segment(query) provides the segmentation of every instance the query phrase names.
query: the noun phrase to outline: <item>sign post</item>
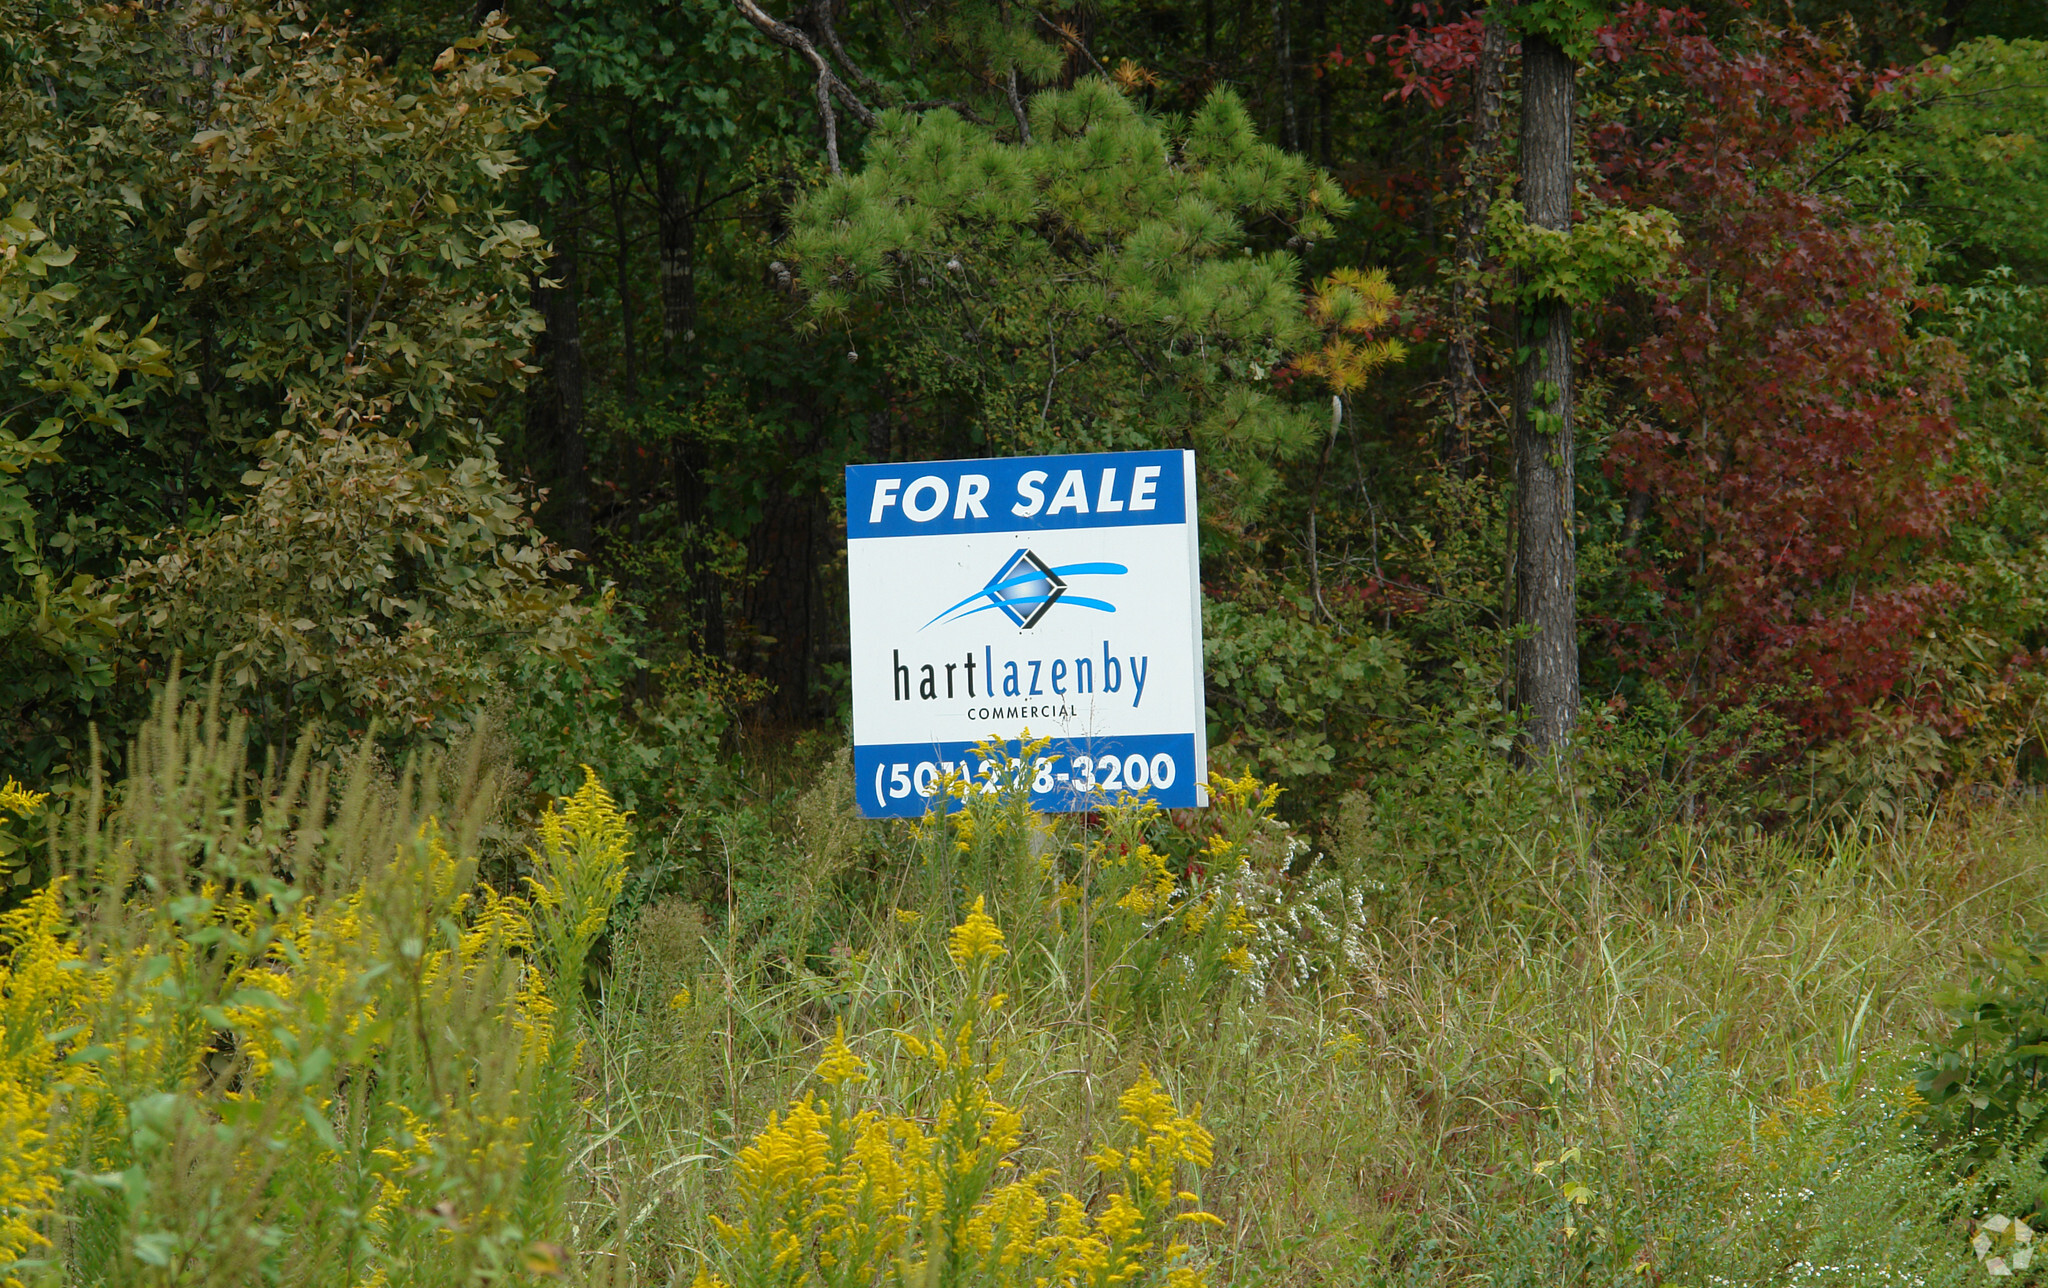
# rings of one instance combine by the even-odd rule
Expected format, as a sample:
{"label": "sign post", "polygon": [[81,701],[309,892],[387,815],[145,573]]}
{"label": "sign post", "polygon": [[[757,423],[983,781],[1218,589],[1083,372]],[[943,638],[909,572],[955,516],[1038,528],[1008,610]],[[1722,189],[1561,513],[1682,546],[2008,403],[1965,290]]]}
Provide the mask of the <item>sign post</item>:
{"label": "sign post", "polygon": [[1023,732],[1052,741],[1033,757],[1031,804],[1045,813],[1090,810],[1128,793],[1170,807],[1206,805],[1207,755],[1193,452],[1140,452],[851,466],[846,471],[856,796],[867,817],[916,817],[928,809],[933,783],[947,773],[985,781],[998,767],[983,764],[975,747],[992,739],[1016,757]]}

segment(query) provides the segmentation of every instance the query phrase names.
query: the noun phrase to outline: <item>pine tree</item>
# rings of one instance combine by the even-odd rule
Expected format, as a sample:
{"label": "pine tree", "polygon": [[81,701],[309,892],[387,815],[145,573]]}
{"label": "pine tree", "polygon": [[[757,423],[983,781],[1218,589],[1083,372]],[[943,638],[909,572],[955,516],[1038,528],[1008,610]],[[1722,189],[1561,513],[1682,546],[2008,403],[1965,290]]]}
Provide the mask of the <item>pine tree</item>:
{"label": "pine tree", "polygon": [[1269,458],[1313,445],[1320,421],[1274,394],[1269,375],[1311,336],[1294,249],[1328,235],[1330,215],[1346,202],[1328,175],[1259,138],[1240,100],[1218,91],[1180,128],[1147,114],[1108,81],[1090,77],[1069,90],[1040,92],[1029,104],[1029,144],[951,111],[881,113],[858,172],[833,181],[798,204],[789,245],[815,325],[866,334],[905,384],[963,404],[974,444],[989,450],[1093,450],[1166,445],[1197,446],[1226,460],[1239,485],[1234,500],[1250,508],[1273,483]]}

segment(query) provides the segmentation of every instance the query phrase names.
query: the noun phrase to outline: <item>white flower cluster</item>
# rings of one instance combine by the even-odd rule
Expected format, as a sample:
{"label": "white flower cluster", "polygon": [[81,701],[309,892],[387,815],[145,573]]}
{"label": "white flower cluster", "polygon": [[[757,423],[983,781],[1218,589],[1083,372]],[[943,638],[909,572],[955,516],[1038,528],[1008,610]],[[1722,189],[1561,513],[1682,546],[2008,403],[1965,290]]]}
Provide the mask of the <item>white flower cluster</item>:
{"label": "white flower cluster", "polygon": [[[1853,1284],[1860,1288],[1926,1288],[1927,1282],[1924,1276],[1888,1265],[1851,1262],[1846,1264],[1819,1263],[1803,1259],[1785,1266],[1783,1283],[1789,1288],[1832,1288],[1836,1285]],[[1704,1281],[1713,1288],[1750,1288],[1749,1283],[1711,1274]]]}
{"label": "white flower cluster", "polygon": [[[1360,930],[1368,921],[1364,890],[1321,867],[1321,854],[1301,863],[1308,847],[1296,837],[1288,836],[1282,861],[1262,870],[1246,862],[1236,875],[1235,892],[1255,928],[1246,947],[1253,964],[1248,976],[1256,992],[1272,986],[1296,990],[1317,979],[1354,976],[1371,966],[1372,953]],[[1299,864],[1307,874],[1300,879],[1287,874]]]}

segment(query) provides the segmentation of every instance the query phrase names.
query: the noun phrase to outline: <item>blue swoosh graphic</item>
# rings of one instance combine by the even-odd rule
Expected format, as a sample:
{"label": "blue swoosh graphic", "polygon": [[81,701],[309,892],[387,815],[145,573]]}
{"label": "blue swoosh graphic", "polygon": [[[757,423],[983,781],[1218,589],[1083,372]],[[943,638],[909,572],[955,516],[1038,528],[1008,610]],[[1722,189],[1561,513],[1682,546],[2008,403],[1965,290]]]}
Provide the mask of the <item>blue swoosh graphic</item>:
{"label": "blue swoosh graphic", "polygon": [[[1043,575],[1034,570],[984,588],[935,615],[920,630],[930,626],[980,599],[992,599],[997,590],[1041,580]],[[1123,575],[1129,571],[1126,566],[1110,562],[1084,562],[1057,567],[1050,570],[1057,576],[1104,575]],[[1115,607],[1104,601],[1089,599],[1068,594],[1059,601],[1114,613]],[[1008,602],[1019,604],[1045,602],[1046,596],[1012,597]],[[993,602],[960,614],[960,617],[1001,606]]]}
{"label": "blue swoosh graphic", "polygon": [[[1061,605],[1070,604],[1111,613],[1116,611],[1114,606],[1104,601],[1067,594],[1058,600]],[[949,620],[960,620],[967,616],[1000,608],[1001,604],[992,602],[957,614]],[[1012,597],[1008,602],[1012,604],[1025,604],[1044,603],[1048,597],[1043,596]]]}

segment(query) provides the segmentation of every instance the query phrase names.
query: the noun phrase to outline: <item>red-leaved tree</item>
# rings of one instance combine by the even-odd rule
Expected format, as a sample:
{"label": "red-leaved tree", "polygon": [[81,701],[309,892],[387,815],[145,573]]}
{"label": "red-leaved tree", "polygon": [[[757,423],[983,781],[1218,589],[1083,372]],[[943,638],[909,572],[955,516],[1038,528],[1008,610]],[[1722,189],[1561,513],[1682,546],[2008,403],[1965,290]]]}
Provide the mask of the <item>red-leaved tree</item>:
{"label": "red-leaved tree", "polygon": [[1947,470],[1960,433],[1950,405],[1960,386],[1960,362],[1949,344],[1916,334],[1911,315],[1938,302],[1915,277],[1896,229],[1858,218],[1828,186],[1856,100],[1877,82],[1842,49],[1812,31],[1754,25],[1729,42],[1707,38],[1691,13],[1632,4],[1599,38],[1599,58],[1656,81],[1660,92],[1625,97],[1649,109],[1595,123],[1591,140],[1603,198],[1620,204],[1661,206],[1679,215],[1686,246],[1649,308],[1649,332],[1618,365],[1644,397],[1648,412],[1616,434],[1605,463],[1644,518],[1638,572],[1661,598],[1661,612],[1615,630],[1626,664],[1663,682],[1698,716],[1761,696],[1812,742],[1841,733],[1904,679],[1915,640],[1954,589],[1917,571],[1943,541],[1969,486]]}

